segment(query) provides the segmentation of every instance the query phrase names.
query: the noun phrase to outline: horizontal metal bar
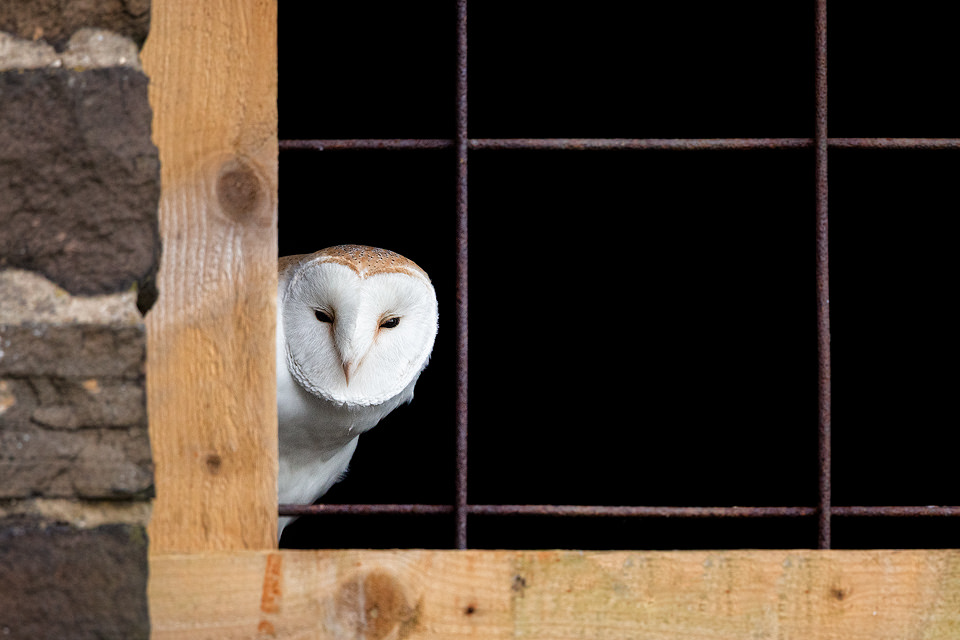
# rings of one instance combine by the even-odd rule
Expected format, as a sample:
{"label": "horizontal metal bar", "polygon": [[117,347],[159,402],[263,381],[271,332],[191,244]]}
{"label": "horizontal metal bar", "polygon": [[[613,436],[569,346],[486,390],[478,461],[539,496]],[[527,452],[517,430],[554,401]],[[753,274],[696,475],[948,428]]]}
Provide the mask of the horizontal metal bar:
{"label": "horizontal metal bar", "polygon": [[280,150],[303,150],[320,151],[343,150],[395,150],[452,148],[455,140],[438,139],[291,139],[279,141]]}
{"label": "horizontal metal bar", "polygon": [[832,506],[832,515],[837,516],[876,517],[960,517],[960,506]]}
{"label": "horizontal metal bar", "polygon": [[468,508],[471,515],[494,515],[498,516],[511,515],[574,516],[606,517],[711,518],[752,517],[784,517],[813,516],[817,511],[812,507],[680,507],[658,506],[591,506],[569,505],[470,505]]}
{"label": "horizontal metal bar", "polygon": [[[466,512],[471,515],[500,516],[530,515],[537,516],[649,517],[662,518],[720,518],[807,517],[818,515],[817,507],[739,507],[616,506],[581,505],[466,505]],[[300,505],[280,504],[279,514],[283,516],[299,516],[333,514],[342,515],[413,514],[436,515],[451,514],[455,512],[454,505],[414,504],[332,504]],[[830,509],[833,516],[848,517],[960,517],[960,506],[834,506]]]}
{"label": "horizontal metal bar", "polygon": [[828,146],[836,148],[859,148],[882,149],[923,149],[927,150],[948,149],[960,149],[960,138],[828,138]]}
{"label": "horizontal metal bar", "polygon": [[331,514],[368,515],[391,514],[399,515],[408,514],[422,515],[443,514],[449,514],[454,512],[454,505],[406,504],[324,504],[306,505],[280,504],[279,509],[279,516],[302,516]]}
{"label": "horizontal metal bar", "polygon": [[[547,139],[525,138],[503,139],[468,139],[468,148],[473,150],[718,150],[787,149],[810,148],[814,146],[814,138],[729,138],[661,139],[581,138],[557,138]],[[311,140],[292,139],[280,141],[280,150],[334,151],[339,150],[409,150],[454,148],[456,142],[451,139],[320,139]],[[936,150],[941,149],[960,149],[960,138],[828,138],[827,145],[833,148]]]}
{"label": "horizontal metal bar", "polygon": [[803,138],[750,138],[662,139],[576,138],[538,139],[534,138],[517,138],[513,139],[470,139],[470,149],[486,149],[511,150],[518,149],[541,150],[701,150],[724,149],[730,150],[755,149],[801,148],[811,146],[812,140]]}

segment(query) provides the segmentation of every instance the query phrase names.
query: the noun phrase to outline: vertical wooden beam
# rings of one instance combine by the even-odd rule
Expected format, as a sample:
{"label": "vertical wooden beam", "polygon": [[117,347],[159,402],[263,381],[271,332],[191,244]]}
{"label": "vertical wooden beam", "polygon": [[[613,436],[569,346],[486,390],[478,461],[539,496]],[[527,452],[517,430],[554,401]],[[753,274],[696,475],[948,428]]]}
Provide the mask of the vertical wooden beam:
{"label": "vertical wooden beam", "polygon": [[156,472],[156,498],[149,533],[152,553],[275,548],[276,544],[276,469],[277,461],[274,344],[277,241],[276,0],[152,0],[152,29],[143,51],[143,65],[151,80],[150,99],[154,114],[153,136],[161,154],[162,180],[160,219],[163,253],[158,277],[159,299],[147,317],[148,343],[147,381],[149,421]]}

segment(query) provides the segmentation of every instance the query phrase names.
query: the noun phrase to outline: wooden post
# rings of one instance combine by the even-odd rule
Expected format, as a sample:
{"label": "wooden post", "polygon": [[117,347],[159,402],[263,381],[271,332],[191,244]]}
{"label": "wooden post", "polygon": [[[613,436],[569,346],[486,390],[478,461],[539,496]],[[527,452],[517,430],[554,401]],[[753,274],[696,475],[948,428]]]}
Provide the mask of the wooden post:
{"label": "wooden post", "polygon": [[147,385],[149,422],[156,472],[156,498],[149,532],[151,553],[275,548],[276,544],[277,462],[274,350],[277,237],[276,0],[152,0],[152,29],[143,51],[143,65],[150,78],[150,100],[154,113],[153,135],[160,152],[162,190],[159,219],[164,252],[158,277],[159,299],[147,317],[148,345]]}

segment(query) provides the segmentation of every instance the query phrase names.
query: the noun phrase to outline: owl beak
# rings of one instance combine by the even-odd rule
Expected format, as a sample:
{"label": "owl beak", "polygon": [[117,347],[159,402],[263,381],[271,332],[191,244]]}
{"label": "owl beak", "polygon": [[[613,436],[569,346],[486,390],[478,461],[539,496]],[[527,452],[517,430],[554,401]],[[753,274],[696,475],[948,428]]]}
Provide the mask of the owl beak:
{"label": "owl beak", "polygon": [[362,364],[367,347],[356,330],[357,323],[348,318],[336,325],[334,341],[336,350],[340,361],[346,384],[348,387],[357,370]]}

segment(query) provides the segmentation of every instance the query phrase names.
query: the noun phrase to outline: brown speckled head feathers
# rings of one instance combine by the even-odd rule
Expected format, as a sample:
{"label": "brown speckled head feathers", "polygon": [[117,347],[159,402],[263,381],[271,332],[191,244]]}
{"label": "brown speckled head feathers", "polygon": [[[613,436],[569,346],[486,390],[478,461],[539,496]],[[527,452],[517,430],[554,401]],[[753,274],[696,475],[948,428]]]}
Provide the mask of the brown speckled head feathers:
{"label": "brown speckled head feathers", "polygon": [[281,273],[294,264],[308,261],[331,262],[347,266],[353,270],[362,278],[383,273],[405,273],[411,275],[417,275],[429,281],[427,273],[411,260],[397,253],[379,248],[360,245],[340,245],[323,249],[312,254],[289,256],[280,258],[279,269]]}

